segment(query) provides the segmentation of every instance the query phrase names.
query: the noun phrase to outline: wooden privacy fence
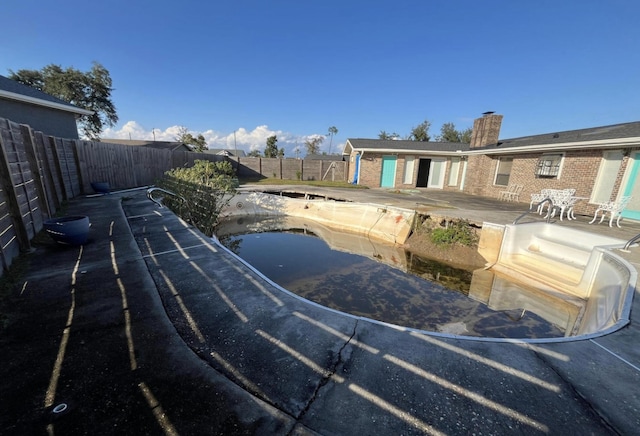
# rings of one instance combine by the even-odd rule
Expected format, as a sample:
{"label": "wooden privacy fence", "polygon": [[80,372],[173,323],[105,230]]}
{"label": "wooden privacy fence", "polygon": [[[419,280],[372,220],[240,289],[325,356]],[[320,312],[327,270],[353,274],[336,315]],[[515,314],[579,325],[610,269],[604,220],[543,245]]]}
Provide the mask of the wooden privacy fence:
{"label": "wooden privacy fence", "polygon": [[2,267],[0,274],[7,270],[16,256],[31,249],[30,241],[43,227],[44,220],[54,216],[63,202],[83,194],[92,193],[91,182],[108,182],[113,189],[129,188],[154,184],[168,170],[175,166],[174,157],[170,151],[156,149],[52,137],[0,117],[0,260]]}
{"label": "wooden privacy fence", "polygon": [[195,160],[223,161],[228,160],[232,163],[239,177],[257,178],[270,177],[293,180],[321,180],[346,181],[348,172],[347,162],[337,161],[260,158],[235,158],[217,155],[179,151],[53,137],[0,117],[0,261],[2,265],[1,275],[7,270],[16,256],[31,249],[30,241],[42,228],[45,220],[54,216],[64,202],[80,195],[93,193],[91,182],[107,182],[112,189],[124,189],[152,185],[162,178],[165,172],[173,168],[193,165]]}
{"label": "wooden privacy fence", "polygon": [[233,164],[239,178],[272,178],[292,180],[322,180],[346,182],[348,177],[348,162],[339,160],[309,159],[290,159],[241,157],[243,158],[228,157]]}

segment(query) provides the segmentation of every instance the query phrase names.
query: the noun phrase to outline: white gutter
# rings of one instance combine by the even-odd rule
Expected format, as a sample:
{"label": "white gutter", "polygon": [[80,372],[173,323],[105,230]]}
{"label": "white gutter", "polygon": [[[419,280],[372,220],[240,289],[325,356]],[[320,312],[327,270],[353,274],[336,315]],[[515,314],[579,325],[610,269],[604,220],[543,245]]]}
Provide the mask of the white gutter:
{"label": "white gutter", "polygon": [[2,90],[0,90],[0,98],[3,98],[20,101],[26,103],[52,108],[81,115],[91,115],[95,112],[87,110],[69,105],[49,101],[37,98]]}
{"label": "white gutter", "polygon": [[363,153],[366,151],[370,153],[376,153],[399,154],[426,154],[430,155],[453,156],[459,156],[464,153],[462,150],[450,151],[419,150],[411,149],[373,149],[369,148],[365,149],[361,148],[359,149],[353,148],[353,151]]}
{"label": "white gutter", "polygon": [[463,153],[469,155],[484,154],[482,155],[491,154],[518,153],[541,151],[554,151],[570,149],[578,149],[609,148],[632,147],[640,147],[640,137],[631,137],[627,138],[620,138],[604,140],[588,141],[579,141],[556,144],[548,144],[527,146],[511,147],[499,147],[488,150],[470,150]]}
{"label": "white gutter", "polygon": [[640,147],[640,137],[628,137],[603,140],[566,142],[567,143],[508,147],[498,147],[490,149],[471,150],[441,151],[427,150],[405,149],[352,148],[353,151],[364,153],[365,150],[370,153],[404,154],[442,156],[486,155],[512,153],[521,153],[543,151],[554,151],[572,149],[612,148],[633,147]]}

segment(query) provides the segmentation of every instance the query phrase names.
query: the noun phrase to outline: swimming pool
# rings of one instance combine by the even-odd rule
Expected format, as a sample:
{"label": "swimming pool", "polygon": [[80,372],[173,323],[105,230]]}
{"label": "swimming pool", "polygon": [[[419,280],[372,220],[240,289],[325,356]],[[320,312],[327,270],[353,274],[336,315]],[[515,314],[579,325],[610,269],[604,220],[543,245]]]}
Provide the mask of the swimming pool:
{"label": "swimming pool", "polygon": [[276,284],[301,297],[332,309],[353,315],[417,330],[479,338],[534,339],[562,338],[575,335],[584,321],[588,305],[584,299],[542,291],[513,281],[485,269],[469,270],[457,268],[440,261],[419,256],[398,246],[371,240],[364,236],[337,231],[314,222],[290,217],[252,218],[244,217],[226,221],[219,228],[218,237],[230,249]]}
{"label": "swimming pool", "polygon": [[[444,264],[433,259],[423,259],[403,250],[395,241],[407,239],[413,212],[376,205],[304,199],[253,193],[239,197],[226,212],[228,218],[219,228],[219,237],[248,260],[244,262],[284,291],[327,308],[364,319],[418,332],[473,340],[496,341],[553,342],[591,338],[615,331],[628,323],[637,274],[631,265],[611,250],[614,239],[540,222],[514,225],[483,224],[478,252],[488,261],[487,267],[453,275],[440,273],[433,263]],[[266,235],[270,231],[315,235],[333,250],[328,259],[319,262],[313,256],[304,263],[304,267],[286,268],[300,262],[308,248],[285,250],[283,242]],[[346,259],[322,272],[306,271],[313,262],[329,266],[339,257],[336,251],[367,258],[373,263],[368,267],[347,267]],[[389,285],[387,294],[377,288],[391,276],[424,280],[429,283],[400,285],[404,289],[414,289],[400,297],[398,285]],[[258,242],[263,244],[255,258],[239,251],[254,242],[245,242],[238,235],[257,234]],[[293,260],[278,260],[274,272],[261,263],[260,256],[267,252],[266,260],[275,261],[275,256],[287,251],[293,253]],[[428,264],[426,278],[414,273],[414,266]],[[357,270],[363,271],[361,277],[350,282],[345,279]],[[573,271],[577,282],[563,277],[568,268]],[[383,263],[395,271],[373,272]],[[282,278],[285,270],[297,271],[289,278]],[[543,264],[529,261],[549,257]],[[555,277],[555,282],[550,285],[545,280]],[[367,282],[364,291],[358,286]]]}

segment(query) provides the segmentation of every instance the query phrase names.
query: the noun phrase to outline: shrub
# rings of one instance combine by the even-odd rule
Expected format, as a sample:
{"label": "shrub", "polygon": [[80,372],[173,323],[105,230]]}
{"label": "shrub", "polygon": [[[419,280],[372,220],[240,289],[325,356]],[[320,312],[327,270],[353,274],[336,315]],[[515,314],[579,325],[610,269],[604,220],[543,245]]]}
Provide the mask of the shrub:
{"label": "shrub", "polygon": [[164,178],[158,183],[159,187],[175,193],[177,197],[167,195],[164,199],[164,204],[173,210],[176,214],[208,235],[212,235],[218,223],[222,209],[227,206],[236,193],[238,182],[230,162],[212,162],[204,160],[194,160],[194,166],[187,168],[177,168],[167,171]]}
{"label": "shrub", "polygon": [[444,228],[435,228],[431,230],[430,235],[431,241],[437,245],[450,245],[456,243],[467,246],[472,246],[478,243],[478,237],[475,231],[470,225],[468,221],[464,220],[462,221],[448,222]]}

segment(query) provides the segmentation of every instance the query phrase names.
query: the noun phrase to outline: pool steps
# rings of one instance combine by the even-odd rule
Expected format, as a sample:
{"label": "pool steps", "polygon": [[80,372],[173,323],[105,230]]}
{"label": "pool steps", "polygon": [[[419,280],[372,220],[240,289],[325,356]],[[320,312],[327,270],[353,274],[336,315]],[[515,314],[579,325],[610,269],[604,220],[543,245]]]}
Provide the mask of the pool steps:
{"label": "pool steps", "polygon": [[524,224],[505,226],[503,239],[497,261],[492,269],[527,282],[534,282],[541,287],[555,289],[583,298],[589,298],[592,290],[594,278],[601,261],[603,250],[623,247],[626,241],[601,235],[595,235],[575,229],[544,223],[528,223]]}

